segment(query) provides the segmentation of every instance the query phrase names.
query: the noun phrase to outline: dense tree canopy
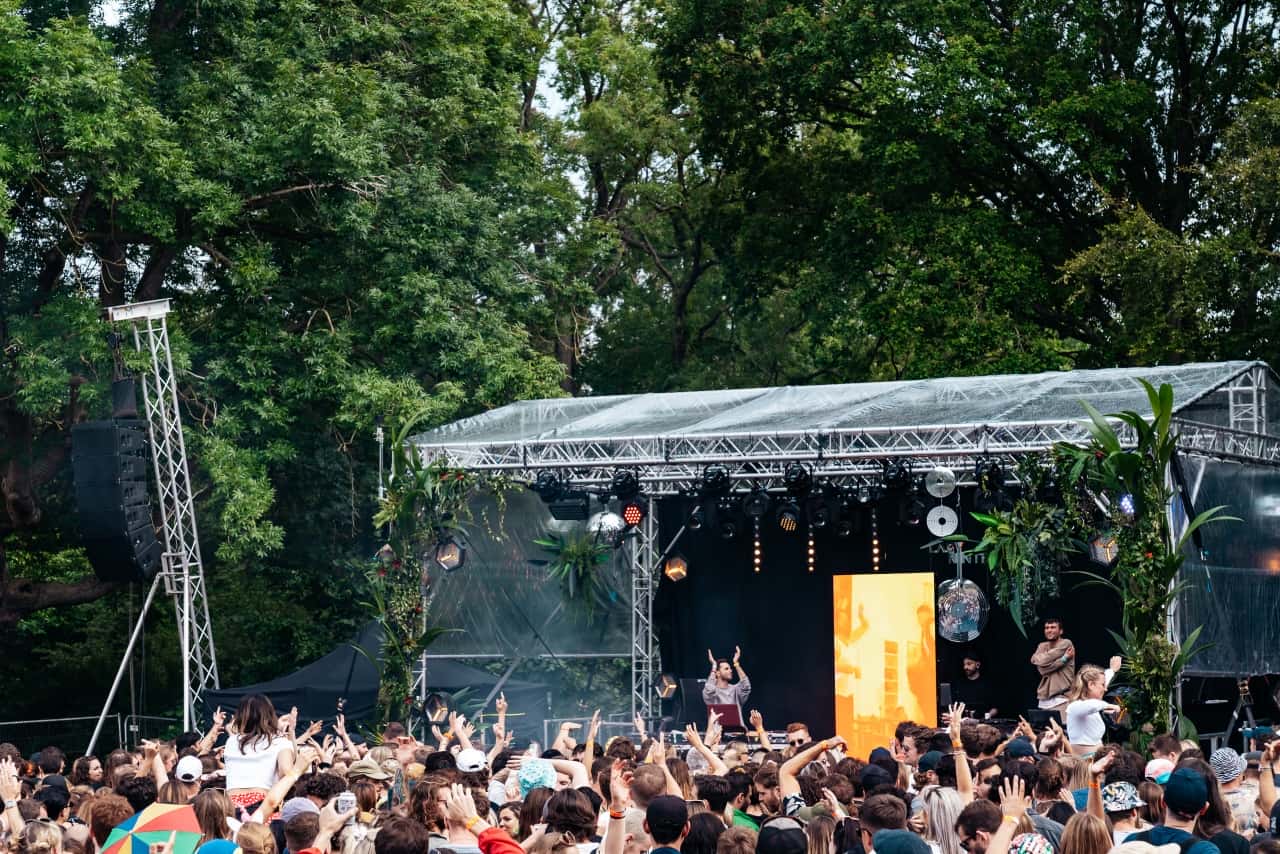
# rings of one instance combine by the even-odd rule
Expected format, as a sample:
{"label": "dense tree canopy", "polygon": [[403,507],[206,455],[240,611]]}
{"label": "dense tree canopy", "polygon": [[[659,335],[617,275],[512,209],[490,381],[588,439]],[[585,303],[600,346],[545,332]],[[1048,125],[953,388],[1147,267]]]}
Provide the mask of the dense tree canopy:
{"label": "dense tree canopy", "polygon": [[[422,412],[430,425],[528,396],[836,381],[1253,356],[1280,362],[1275,259],[1280,246],[1280,65],[1275,4],[1173,2],[1079,6],[1012,0],[818,2],[671,0],[410,0],[313,4],[274,0],[162,0],[113,4],[0,0],[0,349],[0,493],[0,675],[30,711],[47,706],[70,679],[94,693],[127,631],[129,593],[95,580],[78,548],[69,489],[69,426],[108,413],[111,366],[100,309],[123,302],[169,296],[218,641],[228,679],[268,677],[325,648],[355,623],[352,564],[373,554],[374,423]],[[160,696],[171,686],[159,651],[151,675]]]}

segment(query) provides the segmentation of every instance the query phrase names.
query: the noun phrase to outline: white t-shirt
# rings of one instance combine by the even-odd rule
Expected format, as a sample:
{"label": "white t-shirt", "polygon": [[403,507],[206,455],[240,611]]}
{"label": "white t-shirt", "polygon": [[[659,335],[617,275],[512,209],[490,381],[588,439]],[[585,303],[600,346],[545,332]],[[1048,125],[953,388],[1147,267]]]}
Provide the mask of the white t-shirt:
{"label": "white t-shirt", "polygon": [[[1065,709],[1065,727],[1068,739],[1073,746],[1100,746],[1105,735],[1105,722],[1097,712],[1111,704],[1101,699],[1081,699],[1070,702]],[[1105,683],[1108,687],[1115,673],[1108,668],[1104,673]]]}
{"label": "white t-shirt", "polygon": [[292,750],[292,743],[290,739],[278,736],[268,742],[261,738],[248,742],[242,752],[240,735],[232,733],[228,738],[225,746],[224,763],[226,774],[226,786],[228,790],[251,789],[268,789],[278,780],[277,765],[279,754],[285,750]]}

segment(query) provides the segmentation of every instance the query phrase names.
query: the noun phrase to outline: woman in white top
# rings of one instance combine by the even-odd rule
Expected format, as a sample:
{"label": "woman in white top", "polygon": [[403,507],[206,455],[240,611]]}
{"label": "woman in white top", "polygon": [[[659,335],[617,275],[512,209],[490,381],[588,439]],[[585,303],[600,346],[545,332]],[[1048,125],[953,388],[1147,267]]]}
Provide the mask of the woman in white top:
{"label": "woman in white top", "polygon": [[1103,700],[1106,690],[1122,662],[1121,656],[1112,656],[1110,666],[1105,671],[1095,665],[1085,665],[1077,671],[1073,686],[1067,697],[1069,702],[1065,710],[1067,736],[1075,755],[1088,758],[1095,753],[1105,737],[1105,724],[1100,713],[1104,711],[1111,713],[1120,712],[1120,707]]}
{"label": "woman in white top", "polygon": [[239,705],[230,726],[224,757],[227,793],[233,802],[252,811],[278,779],[290,771],[294,762],[294,747],[291,738],[279,735],[279,720],[271,702],[265,695],[247,695]]}

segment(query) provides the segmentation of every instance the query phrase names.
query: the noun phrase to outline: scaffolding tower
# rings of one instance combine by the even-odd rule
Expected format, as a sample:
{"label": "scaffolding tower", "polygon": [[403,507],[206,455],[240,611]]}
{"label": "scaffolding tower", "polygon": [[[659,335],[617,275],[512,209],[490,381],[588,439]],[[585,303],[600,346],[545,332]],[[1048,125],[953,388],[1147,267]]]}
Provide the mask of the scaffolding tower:
{"label": "scaffolding tower", "polygon": [[142,378],[143,398],[152,450],[153,469],[159,494],[164,548],[160,569],[145,600],[86,753],[92,753],[144,625],[149,608],[161,583],[174,602],[182,659],[182,729],[191,730],[196,716],[196,703],[205,689],[220,687],[195,518],[193,496],[182,428],[166,320],[171,301],[163,299],[108,308],[108,320],[131,325],[135,348],[150,357],[150,371]]}

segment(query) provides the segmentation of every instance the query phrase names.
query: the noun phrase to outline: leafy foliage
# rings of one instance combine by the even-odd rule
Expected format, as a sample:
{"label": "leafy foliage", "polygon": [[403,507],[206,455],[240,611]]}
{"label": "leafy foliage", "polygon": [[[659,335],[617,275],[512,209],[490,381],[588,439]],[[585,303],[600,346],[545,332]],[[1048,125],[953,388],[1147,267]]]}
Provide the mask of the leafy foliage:
{"label": "leafy foliage", "polygon": [[589,623],[609,613],[617,603],[617,595],[601,571],[611,560],[615,550],[613,545],[586,531],[573,531],[565,534],[550,533],[533,541],[552,556],[548,564],[548,576],[560,583],[565,597],[570,603],[578,605],[583,618]]}
{"label": "leafy foliage", "polygon": [[[1085,571],[1090,581],[1116,592],[1122,604],[1122,632],[1113,634],[1124,658],[1128,681],[1136,690],[1126,701],[1139,738],[1168,730],[1172,722],[1170,703],[1183,666],[1198,649],[1199,627],[1179,647],[1168,640],[1168,611],[1181,589],[1177,580],[1188,538],[1202,525],[1237,519],[1223,514],[1224,507],[1208,508],[1197,515],[1174,542],[1168,512],[1175,495],[1167,479],[1176,448],[1176,436],[1171,429],[1174,406],[1172,387],[1166,384],[1157,389],[1142,380],[1152,411],[1150,419],[1130,410],[1106,417],[1084,401],[1091,441],[1083,447],[1065,442],[1055,446],[1054,455],[1067,503],[1066,510],[1031,500],[1021,500],[1013,514],[973,515],[987,527],[977,550],[985,552],[1005,591],[1002,603],[1026,613],[1025,602],[1045,586],[1033,573],[1038,563],[1033,552],[1036,543],[1053,544],[1059,549],[1093,534],[1097,516],[1081,508],[1081,503],[1101,501],[1107,509],[1106,524],[1117,542],[1118,557],[1109,577]],[[1131,435],[1123,436],[1109,418],[1119,420]],[[1133,513],[1122,507],[1122,495],[1132,502]],[[1037,529],[1035,519],[1045,520]]]}

